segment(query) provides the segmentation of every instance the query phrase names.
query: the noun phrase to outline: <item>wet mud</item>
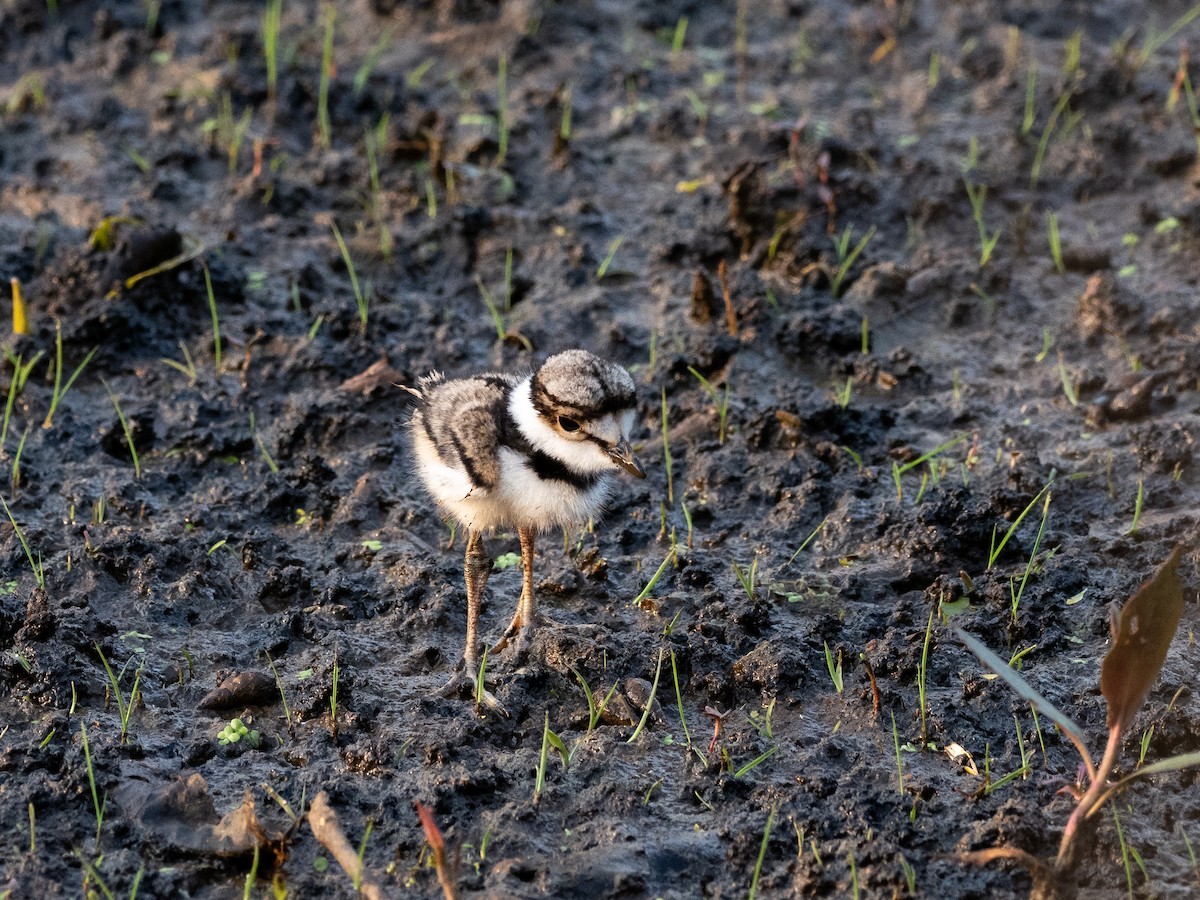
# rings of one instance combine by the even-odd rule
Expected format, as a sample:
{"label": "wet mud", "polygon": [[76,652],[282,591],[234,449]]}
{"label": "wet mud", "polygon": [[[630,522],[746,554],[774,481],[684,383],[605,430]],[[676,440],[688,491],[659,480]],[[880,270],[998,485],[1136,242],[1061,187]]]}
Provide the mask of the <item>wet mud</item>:
{"label": "wet mud", "polygon": [[[285,0],[270,91],[260,3],[8,1],[0,9],[0,276],[19,280],[30,324],[5,340],[2,493],[20,530],[0,518],[0,896],[240,897],[256,865],[252,896],[353,897],[354,884],[297,816],[323,791],[353,847],[386,895],[442,896],[414,803],[426,805],[456,856],[462,897],[1026,896],[1032,881],[1017,864],[967,865],[955,854],[1001,845],[1052,856],[1081,767],[1073,746],[960,644],[947,622],[976,634],[1085,728],[1094,755],[1106,735],[1099,676],[1111,613],[1200,523],[1195,441],[1200,421],[1200,191],[1190,48],[1200,37],[1188,3],[914,2],[339,2],[326,64],[327,7]],[[637,448],[649,478],[623,484],[596,527],[540,538],[536,584],[548,618],[527,658],[489,658],[488,683],[512,716],[478,715],[469,700],[438,697],[463,646],[462,547],[414,479],[404,390],[427,372],[523,371],[573,345],[628,365],[642,395]],[[1199,888],[1200,800],[1187,770],[1145,778],[1105,811],[1077,874],[1082,897],[1192,897]],[[1186,611],[1161,677],[1126,744],[1118,771],[1200,747],[1195,554],[1182,564]],[[482,628],[498,637],[520,593],[519,566],[493,573]],[[488,548],[510,563],[517,536],[498,534]]]}

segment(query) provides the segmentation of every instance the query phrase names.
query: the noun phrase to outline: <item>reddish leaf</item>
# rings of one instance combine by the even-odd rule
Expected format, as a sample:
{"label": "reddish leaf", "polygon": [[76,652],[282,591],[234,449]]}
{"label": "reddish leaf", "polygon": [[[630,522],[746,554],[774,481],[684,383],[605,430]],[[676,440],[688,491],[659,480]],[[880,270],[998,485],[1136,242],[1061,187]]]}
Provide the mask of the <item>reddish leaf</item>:
{"label": "reddish leaf", "polygon": [[1101,690],[1108,703],[1108,728],[1119,727],[1122,732],[1128,728],[1157,678],[1178,625],[1183,609],[1183,585],[1177,570],[1185,549],[1181,545],[1176,547],[1169,558],[1123,607],[1113,624],[1113,645],[1104,660],[1101,675]]}

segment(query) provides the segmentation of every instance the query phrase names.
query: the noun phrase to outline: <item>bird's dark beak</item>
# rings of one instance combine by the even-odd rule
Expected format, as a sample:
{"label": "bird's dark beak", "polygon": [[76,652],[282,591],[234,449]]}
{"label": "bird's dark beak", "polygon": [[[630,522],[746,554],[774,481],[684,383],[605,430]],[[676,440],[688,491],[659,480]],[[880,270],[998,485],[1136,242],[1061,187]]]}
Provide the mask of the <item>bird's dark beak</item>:
{"label": "bird's dark beak", "polygon": [[628,441],[623,439],[616,446],[609,449],[608,454],[611,460],[618,466],[630,474],[639,479],[645,478],[646,474],[636,457]]}

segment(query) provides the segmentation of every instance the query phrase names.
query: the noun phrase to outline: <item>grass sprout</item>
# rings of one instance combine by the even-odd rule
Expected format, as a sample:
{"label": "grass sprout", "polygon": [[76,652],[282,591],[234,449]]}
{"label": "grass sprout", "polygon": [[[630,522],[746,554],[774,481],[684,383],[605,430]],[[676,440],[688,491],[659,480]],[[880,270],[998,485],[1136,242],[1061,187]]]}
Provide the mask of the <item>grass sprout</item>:
{"label": "grass sprout", "polygon": [[123,412],[118,399],[104,379],[100,380],[115,408],[135,470],[135,479],[140,479],[141,471],[140,461],[130,425],[128,420]]}
{"label": "grass sprout", "polygon": [[14,517],[6,501],[0,496],[0,502],[21,544],[37,584],[39,588],[45,589],[45,573],[40,551],[36,562],[23,532]]}
{"label": "grass sprout", "polygon": [[875,226],[871,227],[852,249],[850,245],[853,231],[852,225],[847,227],[835,244],[838,266],[831,280],[831,291],[834,297],[840,297],[842,285],[852,266],[874,236],[877,230]]}
{"label": "grass sprout", "polygon": [[140,696],[140,677],[142,673],[142,664],[135,671],[134,683],[127,699],[120,685],[120,679],[114,672],[98,643],[93,644],[106,672],[109,688],[117,703],[119,716],[121,723],[120,739],[123,744],[126,740],[131,716]]}
{"label": "grass sprout", "polygon": [[62,381],[63,363],[61,324],[56,321],[55,358],[54,368],[55,376],[50,408],[42,425],[43,430],[52,427],[54,415],[59,405],[78,377],[93,357],[99,348],[94,346],[87,354],[84,359],[75,369],[63,385]]}
{"label": "grass sprout", "polygon": [[351,255],[344,239],[335,222],[331,222],[331,229],[348,272],[356,302],[360,323],[365,332],[368,321],[370,294],[369,287],[365,292],[360,284]]}

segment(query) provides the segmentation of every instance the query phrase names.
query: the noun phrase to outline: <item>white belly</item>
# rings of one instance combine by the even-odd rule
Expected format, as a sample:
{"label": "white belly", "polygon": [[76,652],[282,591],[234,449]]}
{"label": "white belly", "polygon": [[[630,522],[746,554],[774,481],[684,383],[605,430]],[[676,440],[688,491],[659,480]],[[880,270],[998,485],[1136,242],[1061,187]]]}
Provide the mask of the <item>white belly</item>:
{"label": "white belly", "polygon": [[609,496],[610,478],[602,477],[589,488],[580,489],[566,482],[540,479],[525,463],[524,457],[509,448],[500,448],[500,484],[490,491],[473,485],[466,472],[446,465],[422,429],[416,428],[413,432],[419,474],[438,504],[468,529],[483,531],[499,527],[533,526],[541,530],[580,525],[601,512]]}

